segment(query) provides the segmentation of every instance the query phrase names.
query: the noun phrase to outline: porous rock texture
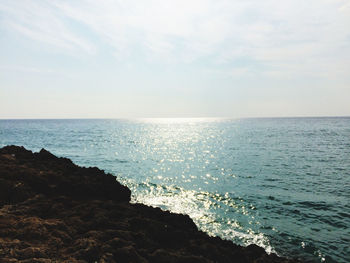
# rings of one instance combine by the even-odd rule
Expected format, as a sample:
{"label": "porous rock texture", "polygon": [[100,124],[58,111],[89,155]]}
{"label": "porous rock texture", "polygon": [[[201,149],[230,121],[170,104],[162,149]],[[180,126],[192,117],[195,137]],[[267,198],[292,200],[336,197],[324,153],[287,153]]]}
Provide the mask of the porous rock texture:
{"label": "porous rock texture", "polygon": [[300,262],[279,257],[273,254],[269,255],[261,248],[255,245],[242,247],[216,237],[211,237],[200,231],[188,216],[172,213],[140,204],[130,204],[130,190],[119,183],[113,175],[107,174],[97,168],[85,168],[76,166],[71,160],[57,157],[43,149],[37,154],[17,146],[8,146],[0,149],[0,262],[73,262],[156,262],[260,262]]}

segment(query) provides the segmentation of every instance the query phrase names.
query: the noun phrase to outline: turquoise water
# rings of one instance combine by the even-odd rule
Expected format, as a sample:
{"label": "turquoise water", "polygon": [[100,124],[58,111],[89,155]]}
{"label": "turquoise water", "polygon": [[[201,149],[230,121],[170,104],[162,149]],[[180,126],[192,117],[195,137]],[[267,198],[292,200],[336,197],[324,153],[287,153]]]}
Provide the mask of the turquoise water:
{"label": "turquoise water", "polygon": [[217,235],[243,245],[255,243],[263,247],[269,252],[275,252],[280,255],[304,258],[319,262],[350,262],[350,118],[268,118],[262,119],[151,119],[129,120],[0,120],[0,146],[12,144],[21,145],[36,152],[44,147],[56,155],[68,157],[79,165],[96,166],[113,174],[133,191],[133,202],[139,202],[190,215],[200,229],[212,235]]}

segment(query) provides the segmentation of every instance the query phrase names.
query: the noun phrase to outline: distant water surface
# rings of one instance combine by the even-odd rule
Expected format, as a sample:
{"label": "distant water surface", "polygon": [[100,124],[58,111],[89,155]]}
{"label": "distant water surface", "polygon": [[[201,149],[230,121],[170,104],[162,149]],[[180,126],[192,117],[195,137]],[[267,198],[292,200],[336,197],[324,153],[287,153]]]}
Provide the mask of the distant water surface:
{"label": "distant water surface", "polygon": [[333,262],[346,263],[350,261],[350,118],[341,117],[337,118],[308,118],[218,119],[150,119],[128,120],[0,120],[0,146],[11,145],[22,145],[34,152],[44,148],[59,156],[65,156],[82,166],[96,166],[113,174],[132,190],[133,200],[176,212],[189,214],[199,227],[211,235],[216,235],[243,245],[254,243],[280,255],[304,258],[318,262]]}

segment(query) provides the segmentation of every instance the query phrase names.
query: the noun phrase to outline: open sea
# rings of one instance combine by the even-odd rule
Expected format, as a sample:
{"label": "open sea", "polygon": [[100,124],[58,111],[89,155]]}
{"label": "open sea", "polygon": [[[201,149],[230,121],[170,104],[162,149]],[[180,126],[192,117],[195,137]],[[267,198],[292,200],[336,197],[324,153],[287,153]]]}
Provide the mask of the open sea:
{"label": "open sea", "polygon": [[118,180],[132,189],[133,202],[138,202],[189,215],[200,229],[211,235],[216,235],[242,245],[254,243],[282,256],[297,257],[317,262],[350,263],[350,117],[320,118],[197,119],[165,119],[67,120],[0,120],[0,147],[7,145],[19,145],[36,152],[44,148],[56,155],[66,157],[83,166],[96,166],[116,176]]}

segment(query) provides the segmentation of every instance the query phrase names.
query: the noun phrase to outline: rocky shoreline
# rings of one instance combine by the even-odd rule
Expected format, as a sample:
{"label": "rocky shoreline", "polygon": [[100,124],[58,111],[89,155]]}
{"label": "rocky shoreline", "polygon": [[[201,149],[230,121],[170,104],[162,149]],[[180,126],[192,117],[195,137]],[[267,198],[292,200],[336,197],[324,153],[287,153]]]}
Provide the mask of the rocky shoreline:
{"label": "rocky shoreline", "polygon": [[115,177],[96,168],[85,168],[77,166],[69,159],[57,157],[43,149],[37,154],[17,146],[8,146],[0,149],[0,262],[99,262],[189,262],[276,262],[295,263],[301,261],[282,258],[273,254],[269,255],[261,248],[255,245],[243,247],[217,237],[211,237],[200,231],[188,216],[172,213],[140,204],[130,204],[130,190],[116,181]]}

